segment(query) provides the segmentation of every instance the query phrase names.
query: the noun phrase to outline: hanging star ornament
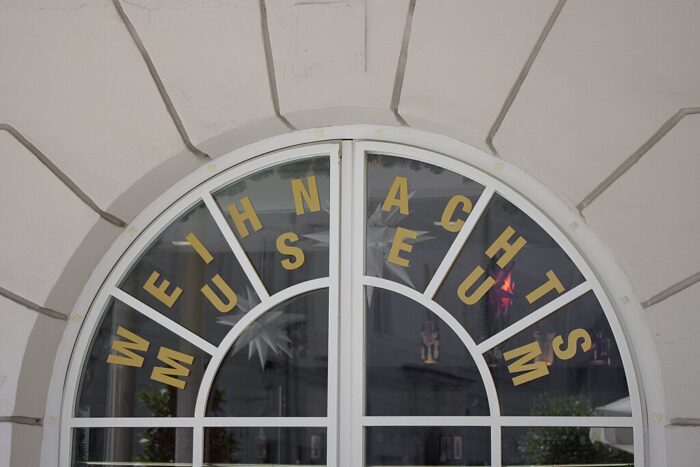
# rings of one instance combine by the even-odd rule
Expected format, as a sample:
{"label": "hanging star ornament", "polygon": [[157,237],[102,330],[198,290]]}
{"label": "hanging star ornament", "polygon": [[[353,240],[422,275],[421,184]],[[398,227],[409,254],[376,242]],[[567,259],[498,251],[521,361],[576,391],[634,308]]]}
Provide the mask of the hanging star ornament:
{"label": "hanging star ornament", "polygon": [[[317,233],[302,234],[302,237],[315,241],[312,246],[318,246],[329,247],[330,241],[330,233],[328,229],[324,231],[316,232]],[[328,214],[330,219],[330,201],[327,199],[321,199],[321,209]]]}
{"label": "hanging star ornament", "polygon": [[263,369],[271,353],[278,355],[282,352],[290,358],[294,358],[290,346],[292,340],[288,335],[286,329],[290,326],[306,319],[303,315],[288,313],[282,310],[272,310],[267,312],[248,326],[244,332],[240,335],[233,347],[232,355],[236,354],[247,347],[249,360],[257,353],[260,362]]}
{"label": "hanging star ornament", "polygon": [[[367,220],[366,237],[367,246],[366,261],[366,274],[371,276],[382,277],[384,268],[388,269],[392,274],[411,287],[416,288],[404,267],[390,262],[386,259],[393,243],[398,225],[406,216],[400,213],[397,207],[388,212],[382,210],[380,202]],[[428,231],[416,231],[416,238],[411,243],[416,244],[435,238],[430,236]],[[408,195],[409,200],[414,196],[415,192]]]}
{"label": "hanging star ornament", "polygon": [[[367,249],[366,260],[366,274],[370,276],[383,277],[383,271],[386,267],[392,274],[411,287],[416,288],[405,268],[390,262],[386,259],[394,239],[398,225],[407,216],[400,213],[399,208],[393,208],[390,212],[382,211],[380,202],[368,219],[366,227],[366,245]],[[317,233],[301,235],[304,237],[314,241],[314,246],[320,245],[325,246],[329,245],[329,231],[323,231]],[[415,244],[432,239],[428,231],[416,231],[416,238],[410,243]],[[416,192],[411,192],[408,196],[410,200]]]}
{"label": "hanging star ornament", "polygon": [[[285,329],[305,319],[303,315],[289,313],[283,310],[277,310],[273,309],[265,313],[247,327],[240,335],[234,344],[232,351],[233,356],[247,347],[249,360],[257,354],[263,370],[271,354],[277,355],[281,352],[292,358],[291,346],[292,342]],[[218,317],[216,322],[233,327],[241,318],[259,303],[257,296],[251,288],[247,287],[245,295],[239,297],[235,314]]]}
{"label": "hanging star ornament", "polygon": [[217,318],[217,323],[227,325],[232,327],[247,313],[259,303],[259,300],[257,295],[250,286],[246,286],[245,294],[238,294],[236,307],[234,309],[232,313],[223,315]]}

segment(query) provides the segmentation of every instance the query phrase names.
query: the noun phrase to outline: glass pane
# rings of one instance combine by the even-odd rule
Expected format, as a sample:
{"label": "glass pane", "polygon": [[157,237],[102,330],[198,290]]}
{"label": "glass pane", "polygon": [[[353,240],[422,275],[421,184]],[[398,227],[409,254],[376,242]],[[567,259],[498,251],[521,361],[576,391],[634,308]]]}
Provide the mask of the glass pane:
{"label": "glass pane", "polygon": [[633,428],[549,427],[503,427],[502,432],[502,459],[504,465],[513,466],[591,465],[600,466],[634,466],[633,445]]}
{"label": "glass pane", "polygon": [[207,416],[325,416],[327,411],[328,343],[328,291],[324,289],[298,296],[268,311],[247,328],[238,339],[220,368],[209,396]]}
{"label": "glass pane", "polygon": [[239,428],[206,428],[204,434],[204,466],[227,465],[233,464],[281,466],[286,465],[326,465],[326,428],[290,428],[268,427],[241,427]]}
{"label": "glass pane", "polygon": [[503,415],[566,416],[583,416],[598,415],[631,416],[630,400],[621,400],[629,396],[624,368],[613,335],[603,311],[592,291],[486,353],[496,385]]}
{"label": "glass pane", "polygon": [[90,347],[90,351],[84,363],[76,416],[83,417],[158,417],[193,416],[197,394],[203,373],[211,357],[188,342],[120,302],[112,299]]}
{"label": "glass pane", "polygon": [[131,466],[164,465],[168,463],[177,463],[176,465],[190,465],[192,461],[192,428],[142,428],[81,428],[73,430],[73,437],[72,466],[77,467],[100,465],[116,465]]}
{"label": "glass pane", "polygon": [[433,165],[393,156],[367,154],[367,191],[366,222],[367,249],[366,254],[366,274],[393,280],[420,290],[425,288],[459,231],[460,227],[483,190],[483,186],[462,176]]}
{"label": "glass pane", "polygon": [[584,278],[564,251],[539,225],[513,204],[496,194],[483,214],[436,295],[435,300],[454,315],[478,343],[497,333],[582,282]]}
{"label": "glass pane", "polygon": [[224,216],[270,293],[274,293],[298,283],[328,275],[329,222],[330,196],[330,162],[328,157],[316,157],[283,164],[258,172],[232,184],[217,192],[214,196]]}
{"label": "glass pane", "polygon": [[400,295],[377,288],[367,288],[369,304],[366,316],[366,379],[367,388],[366,415],[438,416],[488,415],[489,411],[485,390],[477,368],[462,342],[452,330],[428,309]]}
{"label": "glass pane", "polygon": [[[122,282],[120,288],[166,316],[213,343],[218,344],[230,329],[230,314],[244,313],[258,303],[258,298],[226,241],[203,203],[199,203],[167,228],[150,247]],[[208,285],[207,293],[201,289]]]}
{"label": "glass pane", "polygon": [[450,427],[435,426],[431,427],[366,427],[366,466],[469,466],[490,465],[490,427]]}

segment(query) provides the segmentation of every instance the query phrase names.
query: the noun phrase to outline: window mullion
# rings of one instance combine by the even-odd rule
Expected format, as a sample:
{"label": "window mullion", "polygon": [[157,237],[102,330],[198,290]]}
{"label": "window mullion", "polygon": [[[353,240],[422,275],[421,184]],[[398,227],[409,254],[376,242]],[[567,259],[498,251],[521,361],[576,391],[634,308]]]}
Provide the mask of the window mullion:
{"label": "window mullion", "polygon": [[339,147],[330,157],[330,214],[329,237],[329,296],[328,367],[328,402],[326,422],[327,428],[326,455],[326,463],[330,466],[335,466],[338,458],[339,438],[339,402],[340,366],[340,344],[341,264],[341,213],[341,182],[342,160]]}

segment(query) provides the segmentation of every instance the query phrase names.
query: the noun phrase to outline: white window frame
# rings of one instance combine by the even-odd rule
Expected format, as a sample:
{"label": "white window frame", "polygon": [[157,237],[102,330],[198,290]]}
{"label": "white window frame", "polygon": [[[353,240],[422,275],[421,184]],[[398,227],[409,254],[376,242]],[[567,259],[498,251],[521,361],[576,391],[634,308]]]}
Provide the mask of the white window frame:
{"label": "white window frame", "polygon": [[[629,426],[634,428],[635,465],[660,465],[666,456],[660,415],[663,407],[660,373],[652,339],[638,314],[642,312],[624,275],[581,217],[537,181],[512,165],[449,138],[406,128],[355,125],[302,131],[262,141],[217,158],[172,187],[135,219],[100,262],[76,304],[57,355],[47,403],[41,466],[69,466],[71,445],[66,440],[67,430],[79,426],[194,426],[195,466],[201,466],[204,426],[328,426],[328,465],[353,466],[363,465],[364,426],[458,425],[491,427],[492,465],[501,465],[500,431],[503,426]],[[173,330],[213,355],[202,383],[193,419],[79,419],[72,416],[80,367],[109,295],[128,302],[129,298],[115,287],[126,270],[165,227],[200,199],[204,200],[263,301],[234,327],[218,348],[178,326]],[[633,417],[501,417],[495,386],[480,354],[591,289],[603,308],[619,347],[628,378]],[[458,335],[474,358],[486,386],[491,415],[482,417],[364,417],[364,316],[351,316],[363,310],[364,285],[384,288],[411,298],[437,314]],[[585,282],[478,346],[449,313],[431,299],[493,192],[498,192],[525,212],[557,241],[584,275]],[[206,394],[220,362],[243,327],[273,305],[299,294],[329,286],[329,300],[342,305],[331,312],[329,342],[328,417],[293,419],[205,419]],[[397,155],[433,164],[465,176],[487,187],[424,293],[384,279],[364,276],[364,177],[364,154],[368,151]],[[302,158],[331,153],[331,188],[342,179],[341,192],[331,189],[331,231],[329,277],[296,285],[269,297],[209,193],[235,179],[294,158]],[[131,306],[174,329],[160,314],[132,302]],[[349,364],[337,365],[339,353],[355,356]],[[339,279],[349,278],[350,287],[337,288]],[[627,347],[627,342],[635,342],[634,354]],[[354,200],[341,206],[340,198]],[[72,352],[77,356],[69,366]],[[616,297],[615,307],[608,296]],[[339,231],[341,217],[346,220]],[[351,421],[339,425],[338,419]],[[341,262],[340,257],[353,259]]]}

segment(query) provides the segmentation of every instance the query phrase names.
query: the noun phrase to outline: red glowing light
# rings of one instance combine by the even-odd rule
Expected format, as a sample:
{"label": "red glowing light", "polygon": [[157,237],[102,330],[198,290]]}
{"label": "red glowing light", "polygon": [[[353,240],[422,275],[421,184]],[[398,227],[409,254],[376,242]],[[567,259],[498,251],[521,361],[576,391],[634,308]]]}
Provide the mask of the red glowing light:
{"label": "red glowing light", "polygon": [[512,277],[512,272],[508,269],[504,270],[499,270],[496,274],[494,278],[496,282],[495,286],[491,291],[489,299],[491,308],[498,317],[507,318],[509,313],[509,309],[512,304],[515,288],[515,282]]}
{"label": "red glowing light", "polygon": [[499,288],[505,293],[500,296],[500,307],[507,310],[512,303],[515,284],[512,278],[512,273],[508,272],[504,278]]}

